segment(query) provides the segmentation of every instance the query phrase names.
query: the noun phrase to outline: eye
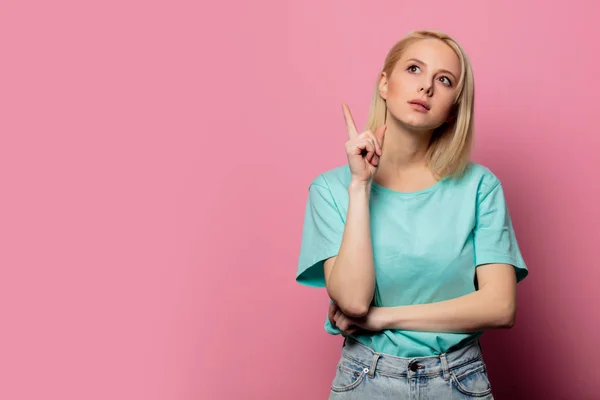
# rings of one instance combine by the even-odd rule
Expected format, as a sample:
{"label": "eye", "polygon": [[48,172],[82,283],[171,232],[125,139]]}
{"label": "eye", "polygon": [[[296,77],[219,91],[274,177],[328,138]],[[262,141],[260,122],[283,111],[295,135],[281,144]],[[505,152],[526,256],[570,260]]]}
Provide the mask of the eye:
{"label": "eye", "polygon": [[451,87],[452,86],[452,82],[451,81],[448,77],[444,76],[443,75],[440,79],[442,82],[443,83],[447,86]]}
{"label": "eye", "polygon": [[408,71],[412,73],[418,72],[414,69],[419,69],[419,67],[415,65],[412,65],[408,67],[407,70]]}

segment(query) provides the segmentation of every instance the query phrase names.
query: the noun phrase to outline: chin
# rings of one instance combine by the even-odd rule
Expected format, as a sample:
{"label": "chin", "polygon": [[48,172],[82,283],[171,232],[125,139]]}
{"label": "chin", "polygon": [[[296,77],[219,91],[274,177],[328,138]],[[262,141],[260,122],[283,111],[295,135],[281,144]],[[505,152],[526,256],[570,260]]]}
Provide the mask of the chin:
{"label": "chin", "polygon": [[424,131],[436,129],[436,125],[432,123],[426,115],[421,114],[417,116],[413,115],[407,115],[400,118],[395,118],[403,125],[412,130],[420,130]]}

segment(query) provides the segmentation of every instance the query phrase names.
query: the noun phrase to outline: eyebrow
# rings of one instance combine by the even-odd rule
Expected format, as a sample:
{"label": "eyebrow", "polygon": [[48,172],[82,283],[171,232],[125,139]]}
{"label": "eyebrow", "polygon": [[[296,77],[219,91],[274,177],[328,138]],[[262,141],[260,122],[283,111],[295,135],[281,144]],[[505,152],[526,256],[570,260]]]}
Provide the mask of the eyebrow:
{"label": "eyebrow", "polygon": [[[413,61],[421,64],[426,66],[427,64],[420,60],[418,59],[412,58],[408,60],[405,62]],[[457,80],[456,76],[451,72],[447,70],[443,69],[439,71],[442,72],[446,73],[450,75],[455,79],[453,80]]]}

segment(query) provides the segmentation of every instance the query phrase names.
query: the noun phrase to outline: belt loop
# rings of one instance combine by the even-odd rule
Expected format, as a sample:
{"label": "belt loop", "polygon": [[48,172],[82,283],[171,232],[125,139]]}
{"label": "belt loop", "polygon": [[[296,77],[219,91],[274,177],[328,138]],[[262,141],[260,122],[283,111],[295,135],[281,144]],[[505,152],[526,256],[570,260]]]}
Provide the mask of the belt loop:
{"label": "belt loop", "polygon": [[374,352],[371,364],[368,374],[368,375],[370,378],[374,378],[375,371],[377,364],[379,358],[381,354],[376,352]]}
{"label": "belt loop", "polygon": [[440,356],[440,358],[442,366],[443,377],[445,381],[449,380],[450,378],[449,370],[448,365],[447,359],[446,357],[446,353],[442,353]]}

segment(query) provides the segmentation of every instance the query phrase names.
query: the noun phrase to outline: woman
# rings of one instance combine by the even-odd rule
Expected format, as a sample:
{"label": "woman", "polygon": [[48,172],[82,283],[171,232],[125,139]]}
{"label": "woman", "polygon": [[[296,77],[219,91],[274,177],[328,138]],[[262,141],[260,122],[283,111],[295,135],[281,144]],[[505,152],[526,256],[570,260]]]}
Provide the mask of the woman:
{"label": "woman", "polygon": [[324,326],[327,332],[346,336],[332,386],[330,399],[374,399],[403,398],[436,399],[493,398],[478,338],[485,329],[509,328],[514,324],[517,304],[516,285],[527,276],[528,270],[520,253],[500,181],[488,168],[470,161],[473,127],[474,83],[471,65],[461,46],[448,35],[435,31],[415,31],[400,41],[389,51],[375,87],[366,130],[359,134],[347,106],[342,105],[349,136],[345,147],[349,163],[322,173],[310,184],[296,281],[309,286],[326,287],[332,303]]}

